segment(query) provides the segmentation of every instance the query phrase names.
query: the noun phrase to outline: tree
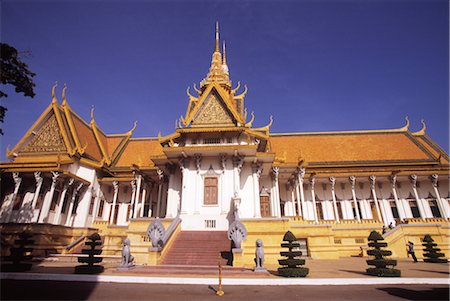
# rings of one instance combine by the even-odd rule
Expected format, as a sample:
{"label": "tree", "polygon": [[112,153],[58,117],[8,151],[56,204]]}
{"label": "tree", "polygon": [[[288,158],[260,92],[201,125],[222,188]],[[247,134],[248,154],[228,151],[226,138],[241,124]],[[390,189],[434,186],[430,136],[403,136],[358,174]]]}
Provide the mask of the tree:
{"label": "tree", "polygon": [[444,253],[440,253],[441,249],[436,247],[438,246],[437,245],[429,234],[426,234],[423,239],[424,253],[424,257],[426,257],[423,262],[440,263],[446,263],[449,261],[448,260],[444,258]]}
{"label": "tree", "polygon": [[298,267],[305,264],[305,260],[298,258],[302,255],[302,251],[293,251],[294,248],[298,248],[301,246],[297,241],[297,239],[291,231],[287,231],[282,240],[288,243],[282,243],[281,247],[289,249],[288,251],[280,252],[280,255],[288,258],[278,260],[280,265],[284,266],[278,269],[278,275],[285,277],[306,277],[309,272],[309,269],[305,267]]}
{"label": "tree", "polygon": [[389,245],[384,240],[383,236],[379,233],[373,230],[368,237],[369,242],[368,246],[372,248],[367,251],[367,254],[376,257],[366,261],[368,265],[375,266],[375,268],[369,268],[365,270],[368,275],[383,277],[401,277],[401,271],[393,268],[397,265],[397,260],[387,259],[384,257],[388,256],[392,256],[392,251],[383,249]]}
{"label": "tree", "polygon": [[[15,93],[24,93],[24,95],[32,98],[35,96],[34,89],[35,85],[33,81],[34,73],[28,69],[28,65],[23,62],[19,56],[19,52],[13,47],[5,43],[0,43],[0,81],[3,86],[9,84],[15,86]],[[1,105],[0,106],[0,123],[3,123],[7,108]],[[0,90],[0,98],[9,96],[6,93]],[[1,127],[0,129],[0,134],[4,135]]]}

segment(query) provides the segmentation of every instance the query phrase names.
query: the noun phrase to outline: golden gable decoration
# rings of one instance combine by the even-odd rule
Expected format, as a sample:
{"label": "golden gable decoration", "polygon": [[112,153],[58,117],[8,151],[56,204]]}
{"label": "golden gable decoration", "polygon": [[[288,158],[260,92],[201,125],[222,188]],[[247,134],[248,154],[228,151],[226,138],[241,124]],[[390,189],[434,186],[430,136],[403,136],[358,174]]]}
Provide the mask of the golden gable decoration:
{"label": "golden gable decoration", "polygon": [[47,152],[62,152],[66,151],[66,147],[63,140],[55,115],[52,115],[47,121],[39,130],[34,136],[31,140],[20,152],[24,153]]}
{"label": "golden gable decoration", "polygon": [[219,125],[234,125],[233,121],[230,115],[224,107],[221,102],[215,94],[211,94],[206,101],[202,109],[198,113],[196,117],[193,122],[193,126],[198,126]]}

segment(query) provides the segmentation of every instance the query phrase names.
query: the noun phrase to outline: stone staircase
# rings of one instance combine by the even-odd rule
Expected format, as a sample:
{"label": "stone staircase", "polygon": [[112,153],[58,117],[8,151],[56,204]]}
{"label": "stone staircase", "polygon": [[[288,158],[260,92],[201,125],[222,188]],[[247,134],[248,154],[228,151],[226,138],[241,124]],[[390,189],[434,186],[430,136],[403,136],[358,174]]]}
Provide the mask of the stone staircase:
{"label": "stone staircase", "polygon": [[172,246],[163,259],[162,264],[165,265],[190,265],[213,266],[218,266],[219,254],[221,257],[221,264],[226,265],[230,258],[231,244],[227,237],[227,232],[217,231],[181,231],[178,235]]}

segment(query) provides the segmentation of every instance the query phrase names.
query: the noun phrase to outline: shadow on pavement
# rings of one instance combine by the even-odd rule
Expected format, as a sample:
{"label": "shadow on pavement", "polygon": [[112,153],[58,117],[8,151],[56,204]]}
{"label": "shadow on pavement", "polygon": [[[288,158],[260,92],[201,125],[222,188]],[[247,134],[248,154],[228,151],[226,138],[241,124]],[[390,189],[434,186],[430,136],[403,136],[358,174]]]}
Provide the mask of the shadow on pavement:
{"label": "shadow on pavement", "polygon": [[339,271],[345,272],[352,273],[360,275],[365,275],[367,276],[366,272],[358,271],[350,270],[346,270],[340,269]]}
{"label": "shadow on pavement", "polygon": [[59,281],[26,281],[26,282],[18,280],[1,280],[1,287],[2,287],[0,296],[1,300],[89,300],[90,297],[98,282],[71,282],[70,285],[59,285]]}
{"label": "shadow on pavement", "polygon": [[441,287],[424,290],[414,290],[402,288],[394,287],[382,287],[376,289],[384,291],[390,295],[402,298],[409,300],[449,300],[449,291],[448,287]]}
{"label": "shadow on pavement", "polygon": [[413,270],[424,272],[431,272],[443,274],[448,275],[450,274],[450,272],[442,271],[427,270],[423,269],[410,269]]}

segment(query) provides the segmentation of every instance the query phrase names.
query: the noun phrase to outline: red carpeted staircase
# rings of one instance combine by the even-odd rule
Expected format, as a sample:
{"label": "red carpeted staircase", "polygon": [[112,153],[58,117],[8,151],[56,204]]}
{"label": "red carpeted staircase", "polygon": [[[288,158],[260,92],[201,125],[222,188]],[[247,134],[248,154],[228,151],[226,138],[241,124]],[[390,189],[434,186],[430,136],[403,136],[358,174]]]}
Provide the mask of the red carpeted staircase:
{"label": "red carpeted staircase", "polygon": [[222,265],[226,265],[231,251],[231,243],[227,236],[227,232],[217,231],[181,231],[178,235],[171,248],[163,259],[162,264],[167,265],[192,265],[213,266],[217,266],[219,258],[221,254],[221,261]]}

